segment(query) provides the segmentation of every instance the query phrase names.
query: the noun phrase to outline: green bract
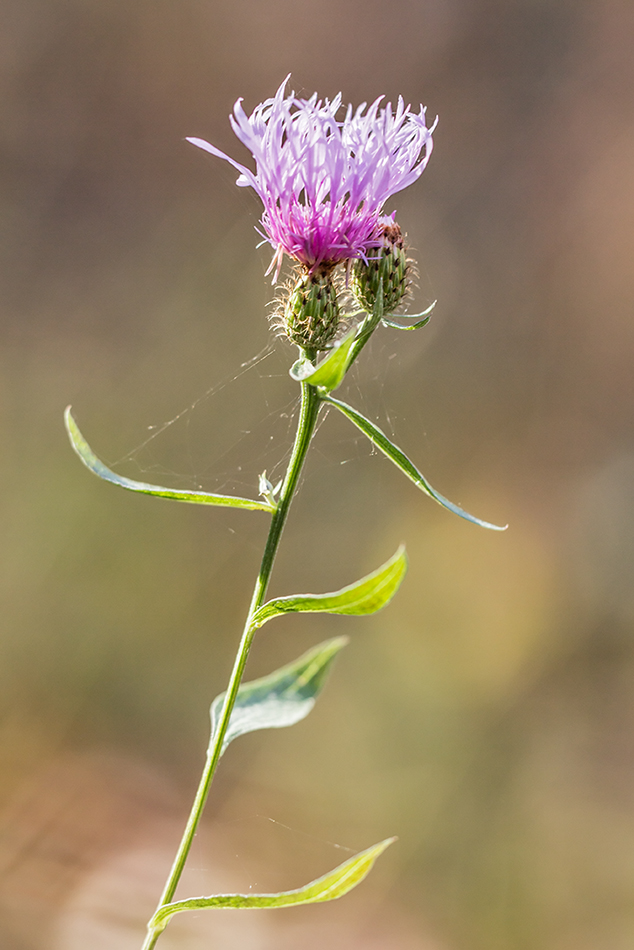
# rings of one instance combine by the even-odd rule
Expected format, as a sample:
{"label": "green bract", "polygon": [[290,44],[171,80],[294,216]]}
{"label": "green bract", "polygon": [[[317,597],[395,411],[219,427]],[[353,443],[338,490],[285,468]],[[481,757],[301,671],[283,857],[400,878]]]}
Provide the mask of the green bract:
{"label": "green bract", "polygon": [[352,290],[357,299],[367,310],[371,312],[379,295],[382,297],[384,312],[390,313],[397,308],[407,293],[409,268],[406,254],[402,246],[388,242],[384,245],[369,249],[367,262],[360,260],[356,261],[352,269]]}
{"label": "green bract", "polygon": [[314,273],[301,273],[291,289],[283,310],[282,322],[288,338],[302,348],[317,351],[327,349],[337,332],[339,324],[339,307],[336,289],[332,281],[332,268],[323,268]]}

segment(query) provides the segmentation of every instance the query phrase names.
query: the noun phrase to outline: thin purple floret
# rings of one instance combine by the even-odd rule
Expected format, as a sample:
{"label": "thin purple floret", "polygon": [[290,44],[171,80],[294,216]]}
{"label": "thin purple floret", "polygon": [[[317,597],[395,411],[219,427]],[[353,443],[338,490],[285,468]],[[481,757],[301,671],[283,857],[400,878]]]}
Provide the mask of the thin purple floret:
{"label": "thin purple floret", "polygon": [[380,109],[381,96],[368,107],[365,102],[354,112],[349,105],[343,119],[336,118],[343,105],[341,93],[332,100],[318,100],[316,94],[307,100],[296,98],[294,93],[285,94],[288,76],[274,97],[258,105],[248,117],[239,98],[230,119],[235,134],[252,153],[257,167],[254,173],[203,139],[191,138],[187,141],[231,163],[240,172],[237,185],[252,187],[263,201],[264,211],[261,221],[264,235],[275,250],[271,266],[276,281],[285,253],[311,271],[365,256],[368,250],[379,242],[382,231],[381,212],[386,200],[415,181],[422,173],[431,155],[433,126],[427,129],[424,108],[413,114],[400,96],[394,112],[390,103]]}

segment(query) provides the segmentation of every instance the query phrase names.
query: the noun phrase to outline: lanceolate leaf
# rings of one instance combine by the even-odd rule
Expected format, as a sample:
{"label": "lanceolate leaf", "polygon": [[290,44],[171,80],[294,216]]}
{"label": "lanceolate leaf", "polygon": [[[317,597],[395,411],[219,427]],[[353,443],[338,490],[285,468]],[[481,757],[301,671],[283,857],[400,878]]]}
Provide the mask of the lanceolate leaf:
{"label": "lanceolate leaf", "polygon": [[482,520],[470,514],[444,497],[433,488],[401,449],[394,445],[382,431],[355,409],[345,403],[330,396],[325,396],[324,401],[335,406],[357,426],[370,440],[376,446],[422,490],[444,507],[463,518],[477,525],[493,530],[500,531],[505,530],[507,526],[499,526]]}
{"label": "lanceolate leaf", "polygon": [[150,922],[150,928],[155,931],[163,929],[174,914],[185,911],[209,908],[269,908],[294,906],[333,900],[341,897],[351,890],[364,879],[381,853],[396,839],[389,838],[354,856],[327,874],[298,889],[269,894],[234,894],[192,898],[165,905],[158,910]]}
{"label": "lanceolate leaf", "polygon": [[298,381],[307,382],[325,392],[329,392],[337,388],[343,380],[349,364],[349,354],[355,339],[356,328],[352,328],[316,368],[307,360],[295,363],[290,371],[291,376]]}
{"label": "lanceolate leaf", "polygon": [[84,464],[95,474],[102,479],[128,490],[178,501],[197,504],[224,506],[271,512],[275,510],[265,499],[261,501],[204,492],[195,492],[171,489],[130,479],[114,472],[98,459],[82,435],[68,407],[65,412],[65,423],[72,446]]}
{"label": "lanceolate leaf", "polygon": [[[257,730],[290,726],[305,718],[312,709],[319,694],[324,686],[331,666],[337,654],[348,642],[348,637],[338,637],[319,644],[291,663],[262,678],[241,685],[224,739],[223,753],[231,741],[241,735]],[[212,741],[220,718],[225,694],[221,693],[213,702],[211,707]]]}
{"label": "lanceolate leaf", "polygon": [[434,301],[426,310],[418,314],[410,314],[396,315],[403,319],[414,319],[422,317],[417,323],[405,325],[384,317],[381,322],[386,326],[395,329],[408,330],[415,330],[424,327],[430,321],[432,313],[437,301]]}
{"label": "lanceolate leaf", "polygon": [[374,613],[386,605],[396,593],[407,569],[407,560],[404,547],[402,545],[392,558],[375,571],[355,583],[335,592],[320,594],[302,594],[283,597],[270,601],[258,609],[253,618],[253,625],[259,627],[272,618],[281,614],[295,612],[321,612],[350,615],[362,615]]}

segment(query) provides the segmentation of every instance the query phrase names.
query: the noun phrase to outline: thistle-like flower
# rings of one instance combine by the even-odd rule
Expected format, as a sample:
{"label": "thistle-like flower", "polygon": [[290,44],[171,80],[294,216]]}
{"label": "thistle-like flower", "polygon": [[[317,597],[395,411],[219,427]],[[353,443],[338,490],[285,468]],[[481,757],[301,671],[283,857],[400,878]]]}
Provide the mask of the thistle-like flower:
{"label": "thistle-like flower", "polygon": [[298,99],[293,92],[286,94],[287,76],[274,97],[258,105],[249,117],[244,111],[239,98],[230,119],[235,134],[251,152],[256,162],[255,173],[207,142],[193,137],[188,141],[229,162],[241,173],[236,184],[252,187],[263,201],[264,211],[261,221],[264,235],[275,250],[269,271],[277,280],[284,253],[300,263],[309,274],[328,271],[341,262],[366,258],[367,251],[381,244],[384,227],[380,218],[385,200],[414,182],[421,174],[431,154],[433,128],[426,128],[424,107],[414,114],[400,97],[394,111],[390,103],[380,109],[381,96],[368,107],[364,103],[354,112],[349,105],[342,119],[336,118],[342,107],[341,93],[331,100],[318,100],[316,93],[309,100]]}

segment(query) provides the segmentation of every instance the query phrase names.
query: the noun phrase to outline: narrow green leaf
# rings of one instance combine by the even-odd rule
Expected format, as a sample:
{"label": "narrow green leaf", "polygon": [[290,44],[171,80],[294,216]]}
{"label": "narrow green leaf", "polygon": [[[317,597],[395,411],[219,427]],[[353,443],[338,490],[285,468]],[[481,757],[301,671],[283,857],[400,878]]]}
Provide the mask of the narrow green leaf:
{"label": "narrow green leaf", "polygon": [[370,440],[378,448],[418,487],[444,507],[468,521],[491,530],[502,531],[509,526],[499,526],[482,520],[470,514],[444,497],[433,488],[401,449],[394,445],[382,431],[355,409],[343,402],[327,395],[323,400],[336,407],[358,427]]}
{"label": "narrow green leaf", "polygon": [[[244,684],[240,687],[223,744],[222,753],[237,736],[257,730],[290,726],[305,718],[312,709],[325,683],[331,666],[337,654],[348,642],[348,637],[337,637],[324,642],[311,649],[291,663],[262,678]],[[225,693],[221,693],[213,702],[211,707],[212,741],[221,716]]]}
{"label": "narrow green leaf", "polygon": [[349,354],[354,342],[357,330],[355,326],[348,332],[316,368],[307,360],[299,360],[291,367],[290,374],[296,381],[307,382],[326,393],[336,389],[342,381],[349,366]]}
{"label": "narrow green leaf", "polygon": [[102,479],[128,490],[188,503],[223,506],[271,512],[275,510],[266,500],[261,501],[204,492],[195,492],[171,489],[130,479],[115,473],[99,460],[83,437],[71,413],[71,406],[65,410],[65,423],[72,446],[84,464],[95,474]]}
{"label": "narrow green leaf", "polygon": [[396,329],[405,330],[415,330],[424,327],[430,320],[437,301],[434,301],[426,310],[418,314],[405,314],[401,315],[401,319],[415,319],[420,317],[424,318],[413,324],[405,325],[386,318],[382,318],[382,322],[385,326]]}
{"label": "narrow green leaf", "polygon": [[401,584],[407,568],[405,549],[402,545],[392,558],[383,564],[380,568],[353,584],[334,592],[319,594],[304,594],[282,597],[268,602],[255,613],[252,626],[259,627],[272,618],[285,613],[298,612],[322,612],[349,615],[364,615],[374,613],[389,603]]}
{"label": "narrow green leaf", "polygon": [[150,929],[155,931],[163,929],[172,916],[180,912],[210,908],[269,908],[294,906],[335,900],[343,896],[359,884],[368,874],[376,860],[386,848],[396,840],[393,836],[359,853],[340,865],[332,871],[302,887],[294,890],[263,894],[232,894],[193,898],[171,903],[159,908],[150,922]]}

